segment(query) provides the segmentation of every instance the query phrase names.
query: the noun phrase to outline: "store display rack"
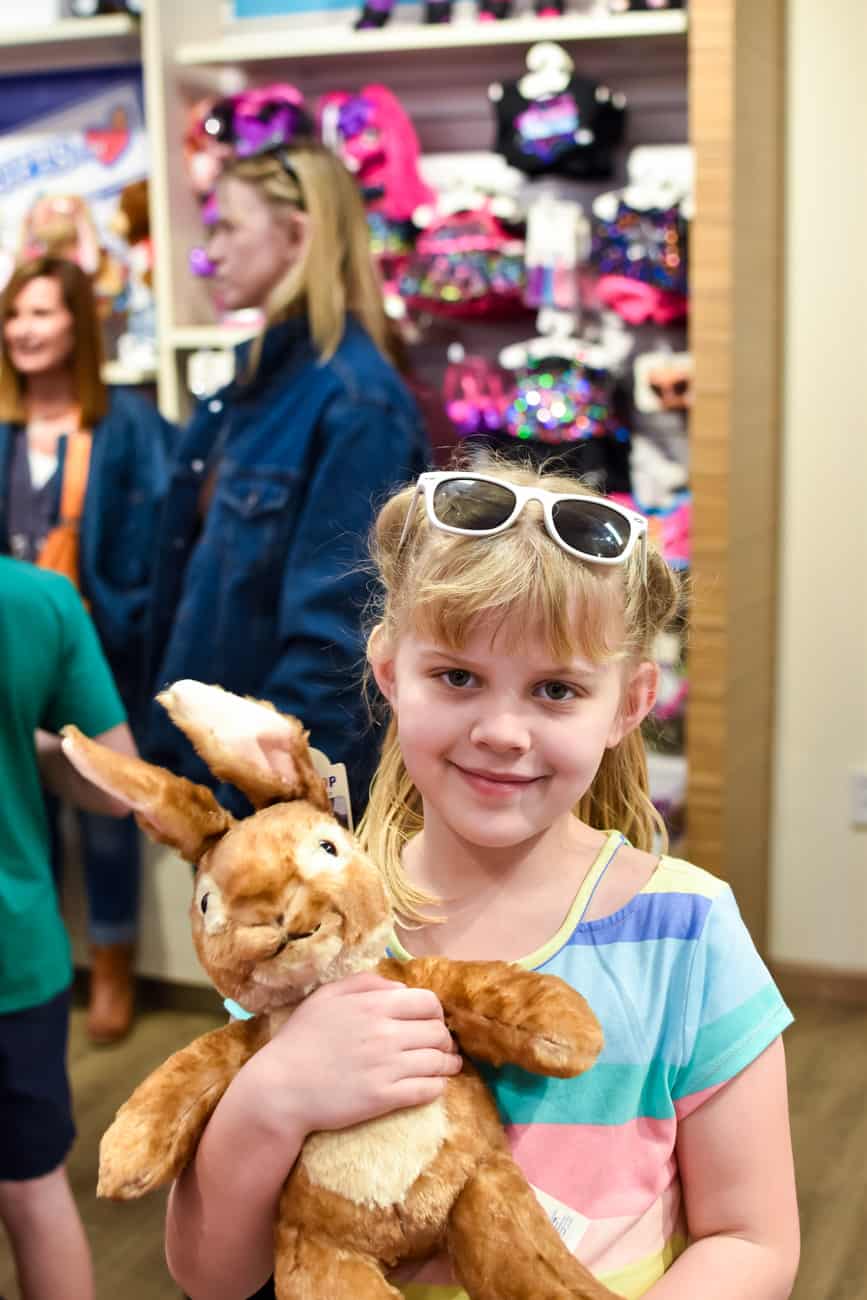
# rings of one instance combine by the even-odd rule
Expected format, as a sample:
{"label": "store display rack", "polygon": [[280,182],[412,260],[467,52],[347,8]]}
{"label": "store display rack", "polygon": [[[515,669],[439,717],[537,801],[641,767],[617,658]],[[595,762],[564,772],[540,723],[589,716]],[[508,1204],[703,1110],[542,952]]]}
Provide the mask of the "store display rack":
{"label": "store display rack", "polygon": [[57,70],[64,67],[114,65],[138,61],[140,57],[140,26],[129,14],[99,16],[88,19],[62,19],[52,24],[33,27],[0,26],[0,75],[24,69]]}
{"label": "store display rack", "polygon": [[613,16],[569,13],[553,18],[517,17],[493,23],[482,23],[473,18],[434,25],[401,22],[399,17],[385,28],[357,32],[338,24],[320,28],[301,28],[277,33],[260,31],[227,36],[219,40],[182,45],[177,52],[177,63],[183,66],[242,64],[263,61],[286,61],[342,55],[360,58],[413,51],[434,51],[514,45],[528,45],[543,39],[561,42],[624,40],[648,37],[683,36],[687,29],[686,12],[673,10]]}

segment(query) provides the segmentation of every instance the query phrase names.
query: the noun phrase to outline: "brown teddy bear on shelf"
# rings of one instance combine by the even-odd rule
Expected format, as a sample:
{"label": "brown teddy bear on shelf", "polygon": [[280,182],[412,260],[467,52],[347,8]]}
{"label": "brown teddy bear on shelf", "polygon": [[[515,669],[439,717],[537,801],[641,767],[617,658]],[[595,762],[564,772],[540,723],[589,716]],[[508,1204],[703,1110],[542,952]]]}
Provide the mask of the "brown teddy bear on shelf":
{"label": "brown teddy bear on shelf", "polygon": [[[498,962],[465,962],[435,956],[399,962],[385,956],[394,921],[379,871],[330,812],[324,781],[316,774],[301,723],[259,703],[195,682],[181,682],[157,697],[215,775],[243,790],[257,811],[236,821],[207,789],[140,760],[119,756],[67,727],[63,750],[83,775],[128,805],[145,831],[197,866],[191,916],[194,943],[202,965],[220,993],[254,1015],[212,1031],[172,1056],[134,1091],[101,1141],[98,1194],[133,1199],[176,1177],[192,1157],[206,1123],[236,1073],[317,986],[369,968],[410,986],[433,990],[442,1003],[447,1024],[468,1056],[556,1077],[571,1077],[589,1069],[603,1045],[600,1027],[585,1001],[562,980]],[[399,1262],[447,1248],[457,1275],[473,1300],[615,1300],[566,1248],[509,1152],[493,1099],[477,1071],[466,1060],[462,1072],[448,1079],[441,1099],[337,1131],[309,1135],[282,1191],[275,1228],[275,1286],[279,1300],[316,1295],[328,1300],[386,1300],[400,1296],[386,1275]],[[529,1252],[515,1251],[517,1241],[533,1244]]]}

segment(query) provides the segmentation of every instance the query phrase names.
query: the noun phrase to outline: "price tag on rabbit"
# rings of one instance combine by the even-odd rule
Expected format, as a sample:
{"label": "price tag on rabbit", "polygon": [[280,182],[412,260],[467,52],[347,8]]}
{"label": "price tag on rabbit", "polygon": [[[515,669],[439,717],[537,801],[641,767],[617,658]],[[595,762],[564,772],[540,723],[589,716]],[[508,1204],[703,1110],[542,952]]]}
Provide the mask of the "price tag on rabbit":
{"label": "price tag on rabbit", "polygon": [[566,1246],[574,1254],[591,1221],[587,1218],[536,1186],[531,1184],[534,1194]]}
{"label": "price tag on rabbit", "polygon": [[353,825],[346,766],[342,763],[332,764],[324,753],[311,747],[310,756],[317,773],[325,780],[332,813],[339,822],[351,832]]}

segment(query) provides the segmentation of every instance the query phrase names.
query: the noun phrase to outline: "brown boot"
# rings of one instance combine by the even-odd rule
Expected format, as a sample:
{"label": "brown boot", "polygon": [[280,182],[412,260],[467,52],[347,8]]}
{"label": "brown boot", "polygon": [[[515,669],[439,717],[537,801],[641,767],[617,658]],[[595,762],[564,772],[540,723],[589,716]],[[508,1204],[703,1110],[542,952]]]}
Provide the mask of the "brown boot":
{"label": "brown boot", "polygon": [[112,944],[108,945],[91,945],[90,999],[87,1020],[87,1033],[92,1042],[100,1044],[112,1043],[124,1037],[130,1029],[133,1013],[133,981],[132,972],[133,944]]}

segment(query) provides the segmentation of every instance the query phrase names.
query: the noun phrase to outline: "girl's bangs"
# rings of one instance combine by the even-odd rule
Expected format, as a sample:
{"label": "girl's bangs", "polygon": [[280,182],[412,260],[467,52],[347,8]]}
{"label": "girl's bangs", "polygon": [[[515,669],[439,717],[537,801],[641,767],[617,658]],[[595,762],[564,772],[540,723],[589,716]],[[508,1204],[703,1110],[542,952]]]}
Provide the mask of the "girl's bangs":
{"label": "girl's bangs", "polygon": [[415,604],[410,616],[414,629],[457,650],[463,647],[480,620],[492,621],[494,636],[501,637],[506,648],[516,648],[530,635],[541,637],[553,658],[560,661],[579,656],[595,664],[623,658],[624,645],[622,572],[592,566],[562,551],[538,526],[523,527],[522,523],[492,538],[437,536],[417,559]]}

